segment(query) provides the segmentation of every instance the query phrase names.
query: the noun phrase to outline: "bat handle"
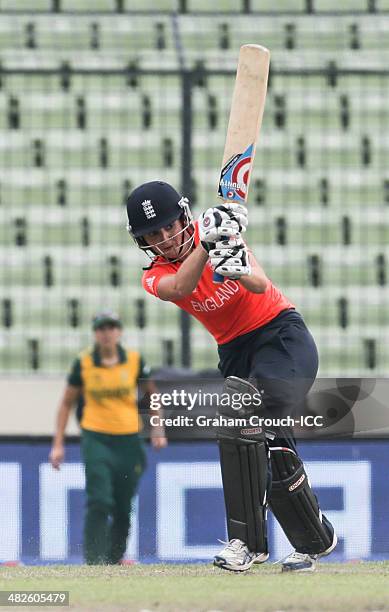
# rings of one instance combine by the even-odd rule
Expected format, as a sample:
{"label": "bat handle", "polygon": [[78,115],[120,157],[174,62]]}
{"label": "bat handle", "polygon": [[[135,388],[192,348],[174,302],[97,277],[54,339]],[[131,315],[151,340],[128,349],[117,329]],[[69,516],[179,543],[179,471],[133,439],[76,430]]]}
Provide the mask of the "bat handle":
{"label": "bat handle", "polygon": [[214,272],[213,275],[213,283],[218,284],[223,283],[224,281],[224,277],[218,273],[216,272]]}
{"label": "bat handle", "polygon": [[[214,272],[213,275],[213,283],[218,284],[220,284],[224,282],[224,277],[220,274],[216,272]],[[228,240],[228,237],[224,236],[223,236],[219,239],[222,240]]]}

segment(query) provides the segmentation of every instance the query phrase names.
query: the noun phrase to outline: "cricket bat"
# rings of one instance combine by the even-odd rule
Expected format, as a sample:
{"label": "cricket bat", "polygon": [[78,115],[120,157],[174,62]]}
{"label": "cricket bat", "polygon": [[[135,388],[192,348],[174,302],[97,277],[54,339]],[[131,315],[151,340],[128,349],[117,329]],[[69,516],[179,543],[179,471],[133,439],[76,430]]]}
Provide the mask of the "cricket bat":
{"label": "cricket bat", "polygon": [[[218,187],[218,195],[225,204],[233,202],[243,204],[247,202],[249,186],[256,148],[262,121],[266,97],[269,68],[270,54],[269,50],[262,46],[254,44],[244,44],[240,49],[235,83],[219,182]],[[213,282],[223,282],[223,277],[217,273],[214,273]]]}

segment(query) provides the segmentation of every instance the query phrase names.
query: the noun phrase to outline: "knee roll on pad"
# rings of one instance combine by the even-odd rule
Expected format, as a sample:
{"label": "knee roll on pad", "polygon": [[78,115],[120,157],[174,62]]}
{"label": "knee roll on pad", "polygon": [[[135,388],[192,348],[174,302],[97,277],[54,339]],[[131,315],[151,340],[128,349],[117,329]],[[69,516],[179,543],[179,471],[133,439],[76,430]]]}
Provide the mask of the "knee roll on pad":
{"label": "knee roll on pad", "polygon": [[[238,538],[246,543],[250,551],[257,552],[267,552],[267,535],[266,524],[267,500],[269,485],[269,453],[265,435],[261,428],[239,427],[224,427],[219,429],[217,437],[218,439],[223,486],[227,518],[228,539]],[[225,388],[228,392],[241,393],[250,393],[257,392],[256,387],[237,377],[230,377],[225,384]],[[224,406],[219,412],[231,416],[231,407],[227,411]],[[241,410],[233,416],[237,418],[243,414]],[[252,414],[252,407],[248,407],[247,414]]]}
{"label": "knee roll on pad", "polygon": [[[258,389],[250,382],[235,376],[230,376],[225,379],[223,389],[224,394],[228,394],[232,400],[230,405],[224,405],[219,407],[219,413],[230,416],[249,416],[253,414],[261,401],[260,395]],[[238,402],[240,397],[245,398],[245,402],[241,406],[239,410],[233,403],[234,396]],[[247,401],[250,396],[251,404]]]}
{"label": "knee roll on pad", "polygon": [[273,513],[280,524],[293,547],[299,552],[310,554],[320,554],[332,546],[334,533],[332,526],[328,520],[321,512],[316,497],[311,488],[302,461],[294,451],[288,448],[270,448],[272,479],[272,486],[270,494],[269,505]]}

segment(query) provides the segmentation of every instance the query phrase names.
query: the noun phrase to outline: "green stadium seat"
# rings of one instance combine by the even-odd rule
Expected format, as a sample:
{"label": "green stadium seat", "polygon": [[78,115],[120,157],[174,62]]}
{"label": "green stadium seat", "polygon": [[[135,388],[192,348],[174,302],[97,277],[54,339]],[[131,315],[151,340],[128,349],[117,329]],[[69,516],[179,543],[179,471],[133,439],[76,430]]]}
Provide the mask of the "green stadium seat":
{"label": "green stadium seat", "polygon": [[180,0],[158,0],[158,3],[156,4],[155,0],[124,0],[124,6],[125,10],[131,13],[133,11],[149,11],[152,15],[158,12],[163,12],[176,13],[179,8]]}
{"label": "green stadium seat", "polygon": [[27,12],[34,11],[32,12],[46,11],[50,11],[52,7],[52,0],[18,0],[17,4],[14,0],[2,0],[0,7],[0,12],[14,11],[23,12]]}
{"label": "green stadium seat", "polygon": [[92,13],[101,11],[106,12],[116,12],[117,4],[116,0],[93,0],[93,5],[87,0],[60,0],[61,6],[61,10],[67,12],[65,11],[75,12],[84,11],[88,13]]}
{"label": "green stadium seat", "polygon": [[340,3],[335,0],[314,0],[314,8],[317,13],[324,13],[333,11],[337,13],[340,12],[350,13],[354,13],[361,12],[362,13],[367,11],[368,4],[368,0],[344,0]]}
{"label": "green stadium seat", "polygon": [[251,10],[255,12],[265,12],[267,11],[273,13],[277,12],[284,13],[304,13],[306,9],[306,0],[286,0],[281,3],[275,3],[270,0],[251,0]]}

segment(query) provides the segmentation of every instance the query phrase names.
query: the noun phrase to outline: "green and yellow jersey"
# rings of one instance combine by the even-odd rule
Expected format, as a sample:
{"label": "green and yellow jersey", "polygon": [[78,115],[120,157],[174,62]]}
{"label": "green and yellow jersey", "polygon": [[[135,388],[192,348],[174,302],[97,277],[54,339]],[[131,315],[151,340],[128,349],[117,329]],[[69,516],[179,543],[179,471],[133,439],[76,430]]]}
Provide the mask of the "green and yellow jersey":
{"label": "green and yellow jersey", "polygon": [[150,373],[139,352],[124,349],[121,345],[117,346],[119,361],[116,365],[108,367],[102,365],[97,346],[82,351],[74,363],[67,380],[70,385],[82,387],[84,403],[81,427],[87,430],[109,434],[131,434],[139,432],[141,428],[141,420],[138,413],[137,400],[137,385],[139,379],[147,379]]}

